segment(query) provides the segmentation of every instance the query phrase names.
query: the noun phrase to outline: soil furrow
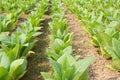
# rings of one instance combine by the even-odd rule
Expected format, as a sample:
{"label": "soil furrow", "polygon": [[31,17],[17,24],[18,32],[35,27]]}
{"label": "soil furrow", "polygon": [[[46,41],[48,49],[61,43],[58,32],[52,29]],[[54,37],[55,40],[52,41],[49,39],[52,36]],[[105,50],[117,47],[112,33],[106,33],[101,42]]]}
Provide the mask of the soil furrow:
{"label": "soil furrow", "polygon": [[32,55],[28,57],[28,67],[27,72],[23,78],[20,80],[44,80],[42,76],[41,77],[40,72],[48,72],[49,70],[49,66],[50,64],[46,55],[45,56],[46,49],[49,45],[49,36],[50,32],[49,31],[49,27],[48,23],[51,21],[51,17],[49,15],[45,15],[44,19],[41,24],[42,28],[40,31],[40,32],[44,32],[39,36],[35,38],[39,41],[35,44],[35,45],[33,49],[34,52],[35,50],[35,54]]}

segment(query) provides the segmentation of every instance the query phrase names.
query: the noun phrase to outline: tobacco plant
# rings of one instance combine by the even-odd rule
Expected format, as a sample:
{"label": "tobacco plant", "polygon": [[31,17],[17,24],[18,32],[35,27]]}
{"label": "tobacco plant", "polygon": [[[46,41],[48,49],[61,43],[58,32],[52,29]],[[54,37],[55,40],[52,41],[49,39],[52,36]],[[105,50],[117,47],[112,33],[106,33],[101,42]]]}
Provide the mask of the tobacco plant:
{"label": "tobacco plant", "polygon": [[71,55],[69,54],[69,50],[67,54],[67,52],[62,55],[57,61],[50,58],[50,62],[52,66],[53,70],[53,71],[52,73],[48,73],[42,72],[42,74],[45,80],[88,80],[88,73],[87,69],[92,63],[94,59],[94,57],[90,57],[85,59],[80,60],[76,60],[76,58],[75,58]]}
{"label": "tobacco plant", "polygon": [[0,80],[19,80],[22,76],[23,78],[23,76],[26,72],[27,61],[26,58],[17,59],[11,62],[10,61],[10,60],[6,53],[0,50]]}
{"label": "tobacco plant", "polygon": [[14,29],[15,29],[17,21],[18,21],[18,19],[22,13],[21,14],[21,9],[18,10],[10,12],[12,13],[6,14],[6,16],[0,15],[0,32],[5,32],[10,31]]}

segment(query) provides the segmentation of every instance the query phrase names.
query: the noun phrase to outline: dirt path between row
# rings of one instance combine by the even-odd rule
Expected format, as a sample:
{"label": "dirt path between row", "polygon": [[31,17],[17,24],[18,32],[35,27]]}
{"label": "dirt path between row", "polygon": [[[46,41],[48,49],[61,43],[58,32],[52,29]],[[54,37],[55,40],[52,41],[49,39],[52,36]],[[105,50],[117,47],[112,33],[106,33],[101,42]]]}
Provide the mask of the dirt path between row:
{"label": "dirt path between row", "polygon": [[80,23],[80,22],[77,17],[69,12],[66,7],[64,7],[65,9],[66,14],[65,15],[66,19],[68,19],[68,24],[70,28],[70,32],[73,32],[74,33],[73,44],[72,43],[73,49],[75,54],[80,55],[81,55],[81,58],[84,58],[90,56],[95,55],[96,59],[93,65],[90,67],[89,72],[89,80],[120,80],[120,73],[116,72],[114,72],[110,70],[106,67],[106,64],[108,64],[112,61],[110,60],[106,60],[104,57],[101,53],[99,49],[99,48],[94,47],[91,43],[90,44],[91,39],[87,33],[83,28],[81,24]]}
{"label": "dirt path between row", "polygon": [[46,12],[44,16],[43,21],[40,22],[40,27],[41,27],[43,28],[39,31],[43,33],[37,37],[36,36],[36,40],[38,40],[38,41],[35,45],[32,50],[36,53],[35,54],[28,57],[28,63],[27,72],[21,80],[44,80],[41,74],[39,73],[42,72],[48,72],[50,68],[50,64],[47,56],[45,53],[46,53],[46,48],[48,48],[50,40],[49,38],[50,32],[49,27],[49,23],[51,20],[51,6],[50,3],[48,6],[48,10]]}
{"label": "dirt path between row", "polygon": [[48,23],[51,19],[52,18],[48,15],[46,15],[41,25],[42,27],[43,28],[39,31],[44,33],[41,34],[41,35],[36,38],[38,41],[35,45],[33,49],[34,52],[35,50],[35,54],[32,55],[28,57],[28,65],[27,72],[21,80],[44,80],[42,76],[41,77],[40,72],[45,72],[49,71],[49,64],[50,66],[48,59],[46,55],[45,56],[46,49],[49,45],[49,37],[48,36],[50,32],[49,33],[49,28]]}

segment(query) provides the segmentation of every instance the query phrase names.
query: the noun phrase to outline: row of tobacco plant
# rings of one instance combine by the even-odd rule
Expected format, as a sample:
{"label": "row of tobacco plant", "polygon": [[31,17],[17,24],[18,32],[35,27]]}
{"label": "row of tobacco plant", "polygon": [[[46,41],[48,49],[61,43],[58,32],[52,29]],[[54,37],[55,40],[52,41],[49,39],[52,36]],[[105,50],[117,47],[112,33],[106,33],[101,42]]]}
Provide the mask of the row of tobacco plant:
{"label": "row of tobacco plant", "polygon": [[46,51],[46,53],[49,58],[50,64],[51,62],[52,69],[52,73],[42,72],[41,73],[43,76],[45,80],[88,80],[88,73],[87,69],[92,63],[94,59],[94,57],[90,57],[85,59],[79,60],[78,59],[79,57],[75,55],[73,55],[73,50],[71,44],[73,35],[72,33],[68,33],[69,28],[67,24],[67,20],[64,17],[65,14],[61,0],[53,0],[51,1],[52,5],[52,20],[49,24],[52,36],[50,37],[51,39],[51,43],[49,47]]}
{"label": "row of tobacco plant", "polygon": [[89,33],[92,38],[92,43],[96,46],[100,47],[101,50],[104,55],[107,59],[112,58],[112,63],[109,65],[107,66],[113,70],[119,71],[120,69],[120,0],[89,0],[64,0],[64,2],[70,11],[76,14],[80,20],[84,23],[84,27],[87,32]]}
{"label": "row of tobacco plant", "polygon": [[31,8],[33,8],[35,6],[36,2],[36,0],[25,1],[17,0],[18,1],[14,0],[1,0],[0,3],[0,32],[4,32],[14,30],[17,24],[20,17],[21,16],[26,13],[30,12]]}
{"label": "row of tobacco plant", "polygon": [[[11,33],[11,30],[13,29],[7,29],[13,27],[13,25],[16,21],[16,17],[18,17],[17,12],[18,14],[20,12],[15,11],[15,9],[12,10],[12,6],[14,8],[16,8],[18,9],[16,6],[22,5],[20,3],[17,5],[16,3],[18,0],[17,1],[12,0],[15,2],[15,4],[11,2],[12,5],[10,6],[11,8],[5,7],[0,5],[2,7],[3,7],[3,12],[0,14],[3,15],[2,13],[6,13],[5,12],[7,9],[5,8],[8,8],[8,11],[9,13],[9,10],[14,11],[16,13],[14,14],[16,15],[11,17],[11,15],[15,13],[12,13],[10,15],[2,17],[0,17],[0,80],[19,80],[27,71],[26,72],[27,62],[27,58],[29,55],[31,49],[34,45],[37,40],[34,38],[42,33],[37,31],[41,29],[40,24],[40,22],[43,18],[44,14],[47,9],[47,6],[48,0],[42,0],[36,4],[35,8],[31,12],[28,16],[27,20],[20,24],[15,31]],[[7,4],[7,1],[6,0],[3,1],[3,4],[1,5],[7,5],[11,3],[9,1]],[[28,7],[33,5],[30,4],[30,5],[23,6],[25,10],[27,9],[28,11]],[[27,1],[27,3],[35,3],[33,2],[38,0],[30,0],[30,2]],[[6,17],[8,17],[9,21],[7,23]],[[8,28],[5,26],[1,24],[9,25],[7,26]],[[26,12],[24,11],[20,11],[21,14],[21,12]],[[3,23],[2,21],[5,19],[5,20]],[[14,21],[11,23],[12,19]],[[20,9],[22,10],[22,6]],[[19,0],[19,1],[23,1],[21,0]],[[4,3],[5,1],[6,1],[6,3]],[[15,17],[15,20],[14,18]]]}

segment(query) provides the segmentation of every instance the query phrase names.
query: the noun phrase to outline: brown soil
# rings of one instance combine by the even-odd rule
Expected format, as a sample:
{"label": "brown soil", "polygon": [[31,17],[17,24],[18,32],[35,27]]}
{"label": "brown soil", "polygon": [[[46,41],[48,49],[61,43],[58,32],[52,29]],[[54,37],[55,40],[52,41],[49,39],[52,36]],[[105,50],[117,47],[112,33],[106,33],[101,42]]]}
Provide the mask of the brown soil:
{"label": "brown soil", "polygon": [[65,9],[66,14],[65,16],[68,20],[68,24],[70,28],[70,32],[74,32],[73,47],[74,53],[78,55],[81,55],[81,58],[84,58],[90,56],[95,55],[96,59],[93,65],[90,67],[89,72],[89,80],[120,80],[120,73],[118,72],[111,71],[111,70],[106,67],[106,65],[110,63],[112,61],[110,60],[106,60],[100,51],[99,48],[94,47],[91,43],[90,44],[91,39],[87,33],[83,28],[80,22],[76,16],[67,11],[67,10],[66,6]]}

